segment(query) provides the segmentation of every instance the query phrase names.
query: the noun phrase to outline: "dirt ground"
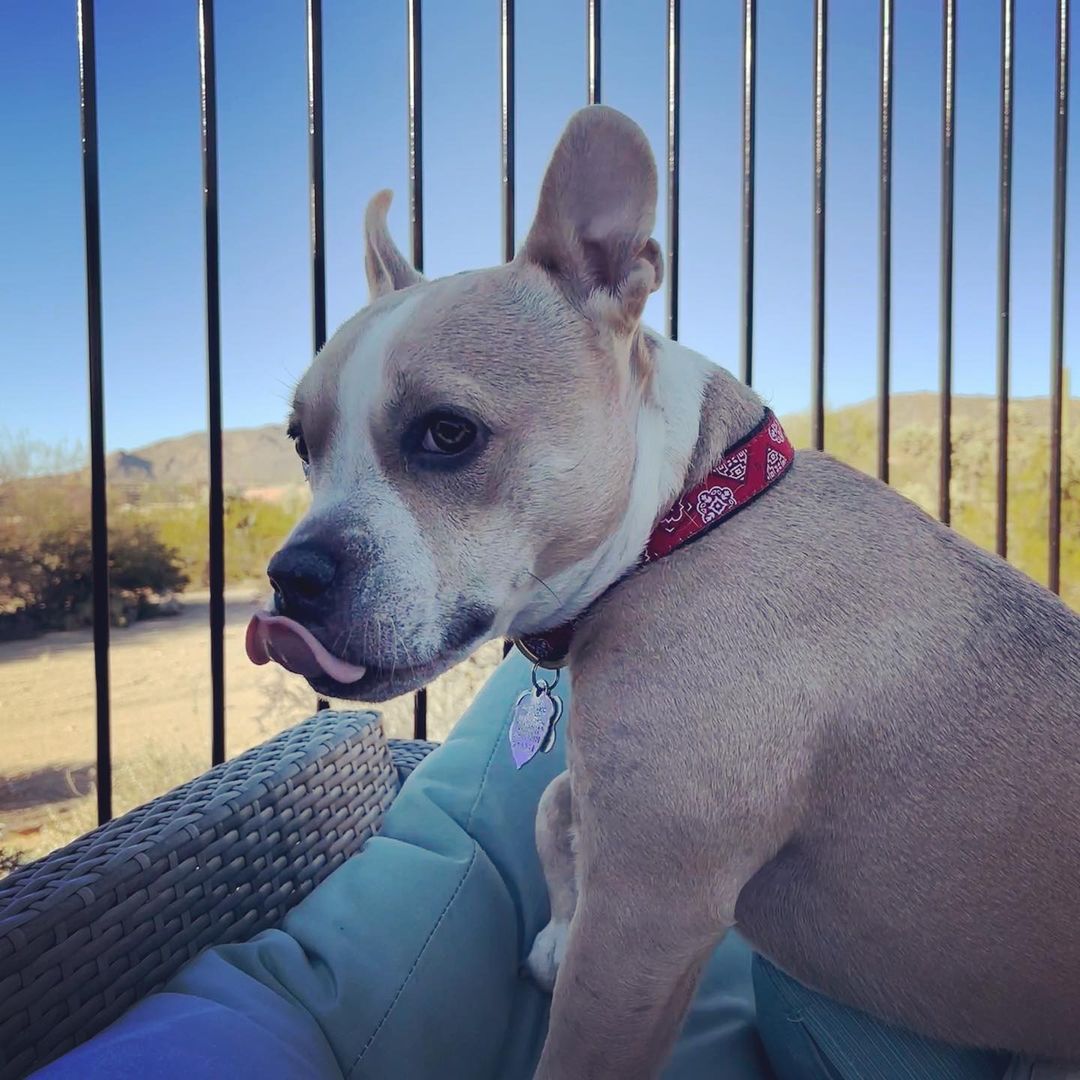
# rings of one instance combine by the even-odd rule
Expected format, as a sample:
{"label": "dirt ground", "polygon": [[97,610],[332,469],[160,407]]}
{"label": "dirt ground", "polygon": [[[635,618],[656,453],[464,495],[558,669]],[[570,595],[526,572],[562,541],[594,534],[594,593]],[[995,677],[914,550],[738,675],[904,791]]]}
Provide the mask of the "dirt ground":
{"label": "dirt ground", "polygon": [[[87,631],[51,634],[26,642],[0,643],[0,876],[6,862],[37,858],[94,826],[95,696],[92,635]],[[188,594],[181,615],[146,621],[113,632],[110,651],[111,715],[115,813],[119,814],[202,772],[210,763],[210,697],[208,595]],[[313,713],[316,698],[304,681],[273,665],[255,667],[245,657],[243,638],[248,619],[262,599],[256,589],[240,589],[227,595],[225,643],[226,656],[227,750],[232,757]],[[493,643],[440,679],[429,689],[429,738],[442,740],[501,657],[501,644]],[[412,736],[412,697],[379,705],[389,736]]]}

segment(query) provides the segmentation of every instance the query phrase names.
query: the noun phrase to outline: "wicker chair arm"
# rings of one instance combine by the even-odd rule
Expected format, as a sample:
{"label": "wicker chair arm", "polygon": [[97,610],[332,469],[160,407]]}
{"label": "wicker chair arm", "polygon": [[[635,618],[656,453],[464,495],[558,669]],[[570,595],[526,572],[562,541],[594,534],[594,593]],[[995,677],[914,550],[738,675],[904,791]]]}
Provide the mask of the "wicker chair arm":
{"label": "wicker chair arm", "polygon": [[0,880],[0,1080],[24,1076],[106,1027],[136,1001],[164,983],[187,961],[206,947],[241,940],[280,923],[286,913],[372,836],[403,780],[436,744],[396,740],[388,745],[375,713],[326,711]]}

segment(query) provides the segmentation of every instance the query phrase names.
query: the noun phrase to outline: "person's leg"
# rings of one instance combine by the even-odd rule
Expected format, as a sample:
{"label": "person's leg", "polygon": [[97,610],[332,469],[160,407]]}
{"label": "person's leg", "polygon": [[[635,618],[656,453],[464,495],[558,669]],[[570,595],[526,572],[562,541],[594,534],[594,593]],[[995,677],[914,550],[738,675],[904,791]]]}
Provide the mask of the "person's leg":
{"label": "person's leg", "polygon": [[860,1011],[835,1002],[797,982],[757,954],[752,965],[758,1028],[777,1080],[1005,1080],[1012,1060],[1009,1054],[951,1046],[889,1025]]}

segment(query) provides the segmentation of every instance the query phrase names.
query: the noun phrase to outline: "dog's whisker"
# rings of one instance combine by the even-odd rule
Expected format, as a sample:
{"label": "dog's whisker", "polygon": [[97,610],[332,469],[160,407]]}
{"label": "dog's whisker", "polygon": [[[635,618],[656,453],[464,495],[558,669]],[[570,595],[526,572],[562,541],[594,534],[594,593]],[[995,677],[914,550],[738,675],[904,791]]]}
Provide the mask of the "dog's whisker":
{"label": "dog's whisker", "polygon": [[525,570],[527,574],[547,591],[561,608],[563,603],[560,598],[547,582],[529,570]]}

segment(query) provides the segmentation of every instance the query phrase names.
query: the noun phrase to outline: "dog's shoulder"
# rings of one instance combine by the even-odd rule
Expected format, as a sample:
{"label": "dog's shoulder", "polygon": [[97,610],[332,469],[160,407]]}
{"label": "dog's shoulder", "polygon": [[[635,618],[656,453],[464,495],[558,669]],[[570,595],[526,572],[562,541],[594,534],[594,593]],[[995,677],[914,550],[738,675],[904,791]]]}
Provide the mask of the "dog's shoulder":
{"label": "dog's shoulder", "polygon": [[907,693],[913,683],[945,695],[998,673],[1024,688],[1036,678],[1049,682],[1076,707],[1080,704],[1080,618],[1049,592],[1003,560],[964,539],[886,485],[822,454],[801,450],[787,475],[752,504],[667,558],[639,570],[610,593],[587,618],[579,635],[580,665],[596,669],[601,678],[626,679],[627,665],[649,671],[648,681],[668,693],[674,683],[697,684],[685,693],[697,698],[722,692],[730,702],[759,700],[773,692],[762,685],[784,686],[789,709],[795,697],[840,702],[855,684]]}

